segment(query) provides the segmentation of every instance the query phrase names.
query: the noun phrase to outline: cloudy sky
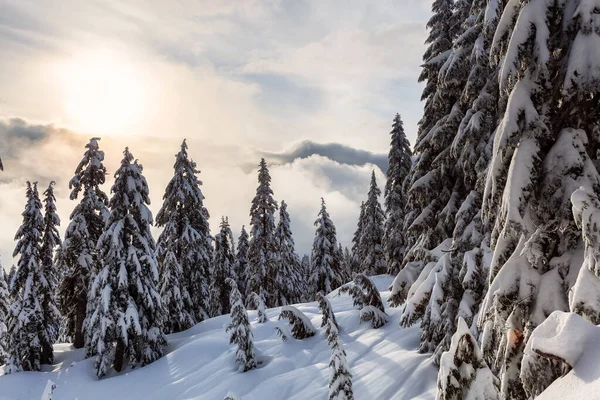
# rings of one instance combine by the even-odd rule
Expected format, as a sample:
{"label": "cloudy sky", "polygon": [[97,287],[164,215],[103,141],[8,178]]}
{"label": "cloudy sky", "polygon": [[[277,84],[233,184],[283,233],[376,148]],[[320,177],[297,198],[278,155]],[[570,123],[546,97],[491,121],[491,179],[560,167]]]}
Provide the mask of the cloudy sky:
{"label": "cloudy sky", "polygon": [[396,111],[402,115],[409,138],[413,143],[422,108],[419,100],[421,88],[417,80],[431,1],[397,0],[360,1],[350,0],[225,0],[169,1],[68,0],[46,1],[0,0],[0,152],[6,171],[0,175],[0,253],[6,269],[12,262],[13,237],[20,224],[26,180],[38,181],[43,188],[55,179],[59,211],[65,228],[74,203],[68,199],[68,183],[90,137],[100,136],[109,172],[107,191],[126,145],[141,162],[150,185],[153,213],[158,211],[164,189],[171,175],[174,157],[183,138],[187,138],[191,156],[199,166],[213,233],[222,215],[228,215],[235,234],[248,220],[249,205],[256,188],[255,166],[263,155],[270,164],[276,201],[287,200],[299,253],[309,252],[321,196],[325,198],[343,244],[348,245],[355,227],[359,204],[364,198],[373,168],[382,187],[391,122]]}

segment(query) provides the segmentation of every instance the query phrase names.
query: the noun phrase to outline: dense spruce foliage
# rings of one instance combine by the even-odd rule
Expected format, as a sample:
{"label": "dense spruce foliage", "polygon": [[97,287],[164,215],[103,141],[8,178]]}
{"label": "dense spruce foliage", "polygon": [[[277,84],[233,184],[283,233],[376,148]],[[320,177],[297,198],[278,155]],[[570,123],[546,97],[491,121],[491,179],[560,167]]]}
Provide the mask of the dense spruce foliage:
{"label": "dense spruce foliage", "polygon": [[97,247],[98,241],[104,230],[106,221],[108,217],[108,197],[101,187],[105,183],[107,171],[103,164],[104,158],[104,152],[99,149],[99,138],[93,138],[86,146],[86,151],[69,184],[71,190],[70,199],[75,201],[81,194],[81,199],[72,212],[70,218],[70,222],[66,230],[59,257],[59,270],[62,275],[59,294],[59,306],[66,323],[66,336],[73,338],[73,343],[76,348],[81,348],[85,345],[84,321],[86,317],[86,310],[89,285],[100,262]]}
{"label": "dense spruce foliage", "polygon": [[251,224],[250,240],[247,255],[248,264],[247,285],[247,293],[253,292],[263,297],[266,301],[267,306],[279,306],[281,299],[275,291],[280,288],[276,286],[279,263],[278,248],[275,236],[275,212],[278,207],[273,197],[273,192],[271,188],[271,179],[265,158],[259,162],[258,179],[258,185],[255,196],[252,202],[250,213]]}
{"label": "dense spruce foliage", "polygon": [[91,285],[88,324],[88,355],[96,355],[95,370],[99,377],[105,375],[111,367],[120,372],[128,364],[133,367],[150,363],[162,356],[166,342],[162,329],[164,317],[164,308],[158,289],[158,263],[155,256],[155,243],[150,231],[153,218],[148,206],[150,202],[148,185],[142,173],[142,167],[126,148],[119,168],[115,173],[115,181],[111,189],[112,196],[109,203],[110,211],[105,230],[99,240],[98,244],[103,262]]}
{"label": "dense spruce foliage", "polygon": [[319,212],[318,217],[314,224],[317,227],[313,244],[311,259],[311,273],[309,283],[310,289],[315,294],[320,291],[328,293],[342,284],[341,263],[341,255],[338,250],[336,229],[333,222],[330,218],[324,199],[321,199],[321,208]]}
{"label": "dense spruce foliage", "polygon": [[163,204],[156,217],[156,225],[164,228],[157,242],[157,255],[162,283],[160,289],[165,306],[169,310],[165,327],[167,332],[176,332],[186,329],[205,318],[210,310],[209,275],[214,256],[209,224],[209,214],[204,205],[204,196],[200,187],[202,183],[198,177],[199,172],[195,162],[189,158],[187,142],[184,140],[176,157],[173,176],[168,184],[163,197]]}

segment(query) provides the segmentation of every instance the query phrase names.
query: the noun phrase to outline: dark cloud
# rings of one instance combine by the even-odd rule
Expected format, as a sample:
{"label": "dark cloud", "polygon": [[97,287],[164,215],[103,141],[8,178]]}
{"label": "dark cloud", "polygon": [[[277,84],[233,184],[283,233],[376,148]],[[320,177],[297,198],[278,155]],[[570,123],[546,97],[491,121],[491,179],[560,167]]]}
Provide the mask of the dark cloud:
{"label": "dark cloud", "polygon": [[46,125],[32,124],[20,118],[12,118],[10,119],[0,119],[0,156],[3,162],[5,170],[0,177],[0,183],[8,183],[14,180],[20,181],[24,180],[41,181],[60,180],[60,167],[64,158],[61,152],[55,154],[52,150],[52,146],[83,147],[85,137],[65,129],[58,128],[53,125]]}
{"label": "dark cloud", "polygon": [[0,156],[7,158],[14,158],[18,157],[21,151],[32,147],[52,137],[52,138],[75,139],[76,134],[65,129],[57,128],[52,125],[37,125],[31,124],[20,118],[13,118],[6,120],[0,119]]}
{"label": "dark cloud", "polygon": [[336,143],[321,144],[306,140],[298,144],[291,149],[280,153],[261,152],[260,155],[272,163],[277,164],[287,164],[299,159],[305,159],[315,155],[327,158],[338,163],[354,166],[364,166],[368,164],[375,164],[384,174],[387,170],[388,164],[387,154],[378,154],[363,150],[356,149],[342,144]]}

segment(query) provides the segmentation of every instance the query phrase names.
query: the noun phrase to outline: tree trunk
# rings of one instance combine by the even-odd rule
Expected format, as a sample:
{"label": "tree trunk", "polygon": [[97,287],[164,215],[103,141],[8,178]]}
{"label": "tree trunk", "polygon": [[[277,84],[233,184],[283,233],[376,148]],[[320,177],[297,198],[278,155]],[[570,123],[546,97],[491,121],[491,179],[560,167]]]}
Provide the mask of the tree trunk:
{"label": "tree trunk", "polygon": [[114,366],[115,371],[119,372],[122,370],[124,362],[125,345],[121,339],[120,338],[117,342],[115,353]]}
{"label": "tree trunk", "polygon": [[79,299],[78,301],[76,315],[76,322],[74,336],[74,341],[73,346],[78,349],[83,348],[85,343],[84,337],[83,324],[86,315],[86,311],[87,299]]}

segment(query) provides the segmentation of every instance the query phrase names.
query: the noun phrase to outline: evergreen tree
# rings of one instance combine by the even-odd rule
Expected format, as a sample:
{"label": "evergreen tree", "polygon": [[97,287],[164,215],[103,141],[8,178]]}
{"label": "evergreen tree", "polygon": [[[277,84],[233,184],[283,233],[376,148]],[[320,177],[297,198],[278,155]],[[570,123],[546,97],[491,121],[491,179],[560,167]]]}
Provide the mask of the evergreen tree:
{"label": "evergreen tree", "polygon": [[277,245],[279,266],[276,273],[275,283],[276,295],[278,299],[276,306],[297,303],[304,289],[302,277],[300,273],[300,261],[295,251],[295,246],[291,231],[289,214],[287,211],[287,204],[283,200],[279,209],[279,220],[275,232],[275,240]]}
{"label": "evergreen tree", "polygon": [[259,323],[265,323],[269,321],[268,316],[266,312],[266,308],[264,299],[255,293],[253,291],[248,297],[247,302],[251,304],[257,311],[257,319]]}
{"label": "evergreen tree", "polygon": [[[478,322],[482,331],[482,350],[490,365],[496,365],[501,379],[501,397],[523,399],[527,397],[521,381],[521,362],[524,347],[532,331],[554,311],[568,309],[568,292],[573,283],[572,261],[577,260],[581,237],[570,210],[570,195],[581,185],[600,193],[598,172],[594,165],[598,154],[598,109],[590,99],[599,91],[598,60],[588,56],[597,50],[592,41],[597,11],[590,1],[580,3],[531,1],[520,3],[518,8],[507,6],[497,27],[491,53],[493,59],[500,63],[499,88],[506,101],[502,119],[496,130],[492,155],[484,193],[483,220],[491,231],[491,244],[494,252],[489,275],[490,288],[482,305]],[[545,369],[556,378],[562,374],[560,365],[549,363]]]}
{"label": "evergreen tree", "polygon": [[424,352],[434,351],[434,362],[438,363],[442,353],[448,349],[459,315],[471,323],[477,313],[486,288],[487,262],[490,258],[489,239],[482,222],[480,209],[487,164],[491,153],[491,138],[498,100],[495,69],[488,66],[490,42],[497,19],[499,4],[489,2],[487,12],[485,0],[464,0],[454,3],[456,38],[452,48],[438,73],[439,94],[445,113],[429,131],[420,133],[416,157],[435,157],[429,169],[426,163],[416,164],[411,171],[409,198],[416,201],[408,207],[418,211],[418,201],[427,206],[417,219],[408,218],[409,225],[405,225],[409,236],[418,233],[418,238],[405,257],[405,266],[394,282],[390,299],[392,305],[398,305],[408,298],[401,323],[407,326],[421,319],[422,332],[420,350]]}
{"label": "evergreen tree", "polygon": [[447,225],[448,221],[438,216],[444,209],[448,215],[454,211],[452,193],[454,180],[448,148],[452,140],[453,129],[460,120],[457,115],[450,115],[457,94],[440,84],[438,77],[451,51],[454,35],[453,0],[435,0],[432,5],[432,16],[428,23],[429,35],[426,43],[429,44],[423,58],[424,62],[419,81],[426,81],[422,97],[425,102],[423,119],[419,122],[418,136],[415,145],[415,162],[408,178],[407,183],[409,190],[407,202],[410,212],[406,214],[404,226],[405,236],[409,239],[407,244],[409,248],[418,243],[428,249],[434,248],[452,232]]}
{"label": "evergreen tree", "polygon": [[275,281],[277,274],[277,269],[279,265],[277,261],[277,244],[274,236],[275,228],[274,214],[278,207],[273,197],[273,192],[270,185],[271,179],[266,162],[263,157],[259,163],[258,178],[259,185],[252,203],[250,212],[251,222],[251,236],[247,255],[250,273],[247,277],[247,291],[256,293],[265,299],[268,307],[278,306],[279,299],[275,297]]}
{"label": "evergreen tree", "polygon": [[371,321],[372,327],[376,329],[380,328],[388,322],[389,318],[385,310],[380,294],[377,288],[369,278],[363,274],[357,274],[354,278],[354,282],[346,284],[340,288],[338,294],[349,293],[353,300],[353,305],[360,310],[360,322]]}
{"label": "evergreen tree", "polygon": [[6,277],[7,285],[8,283],[9,292],[11,291],[11,287],[13,279],[16,274],[16,266],[13,264],[7,276]]}
{"label": "evergreen tree", "polygon": [[[8,343],[8,329],[6,324],[8,320],[10,312],[10,297],[7,279],[6,281],[7,275],[4,273],[0,275],[0,365],[5,363],[9,352]],[[1,264],[0,269],[2,269]]]}
{"label": "evergreen tree", "polygon": [[424,63],[419,78],[419,82],[425,82],[425,87],[422,93],[421,101],[425,101],[424,117],[419,124],[419,132],[428,131],[438,118],[444,115],[439,110],[438,85],[438,75],[441,68],[448,57],[453,41],[453,0],[434,0],[431,10],[433,14],[427,24],[429,34],[425,43],[429,45],[423,56]]}
{"label": "evergreen tree", "polygon": [[600,234],[597,229],[600,225],[600,201],[597,195],[589,189],[581,188],[574,192],[571,197],[573,212],[577,225],[582,231],[582,235],[585,246],[585,256],[584,261],[569,299],[570,306],[570,310],[581,315],[595,325],[600,324],[600,299],[598,296],[600,285]]}
{"label": "evergreen tree", "polygon": [[374,171],[373,170],[367,199],[364,209],[364,218],[359,245],[359,254],[364,255],[360,262],[360,268],[366,275],[376,275],[386,273],[386,264],[383,243],[385,215],[379,202],[379,197],[381,192],[377,185]]}
{"label": "evergreen tree", "polygon": [[364,224],[365,224],[365,203],[361,202],[359,215],[357,223],[357,228],[353,236],[352,243],[352,247],[351,251],[352,257],[351,264],[350,262],[351,271],[355,273],[359,273],[362,260],[365,258],[364,249],[360,245],[360,241],[362,237]]}
{"label": "evergreen tree", "polygon": [[406,189],[405,182],[410,170],[412,153],[409,142],[404,131],[403,123],[399,114],[396,115],[393,122],[391,134],[391,143],[388,158],[387,180],[385,188],[385,209],[387,217],[385,222],[384,247],[387,263],[387,273],[396,275],[400,270],[406,249],[406,242],[403,233],[403,229],[404,217],[406,213]]}
{"label": "evergreen tree", "polygon": [[56,212],[54,189],[55,182],[51,182],[44,194],[44,202],[45,211],[43,225],[43,233],[40,252],[40,265],[43,279],[40,282],[39,293],[41,310],[44,317],[44,328],[46,332],[47,341],[43,343],[42,356],[42,364],[49,364],[53,363],[53,350],[52,345],[57,341],[59,332],[59,326],[61,318],[57,305],[56,296],[56,289],[58,282],[55,260],[55,251],[61,244],[58,228],[60,224],[60,219]]}
{"label": "evergreen tree", "polygon": [[12,302],[8,322],[8,346],[9,352],[7,364],[9,373],[21,371],[39,371],[42,361],[42,353],[45,348],[52,345],[44,327],[44,317],[40,303],[40,287],[42,281],[46,280],[40,264],[41,256],[40,252],[44,223],[41,211],[42,207],[36,183],[27,182],[26,196],[27,202],[23,214],[23,222],[15,237],[17,244],[12,257],[18,257],[18,267],[12,282],[11,293]]}
{"label": "evergreen tree", "polygon": [[231,323],[227,326],[226,331],[230,333],[230,344],[237,344],[236,357],[236,361],[240,366],[242,373],[256,368],[259,364],[256,358],[253,340],[253,334],[250,325],[248,315],[243,303],[242,297],[234,280],[228,278],[226,282],[231,288],[230,299],[231,319]]}
{"label": "evergreen tree", "polygon": [[314,224],[317,227],[313,244],[311,259],[311,265],[310,290],[315,293],[322,291],[325,293],[329,293],[334,289],[341,285],[340,267],[340,263],[337,245],[336,229],[327,211],[324,199],[320,199],[322,200],[321,208],[317,219]]}
{"label": "evergreen tree", "polygon": [[327,330],[329,335],[329,324],[333,325],[338,328],[338,326],[332,306],[329,300],[322,292],[318,292],[316,296],[316,300],[322,313],[322,320],[321,327],[328,326]]}
{"label": "evergreen tree", "polygon": [[305,254],[302,258],[300,264],[301,273],[302,279],[304,283],[304,291],[299,301],[311,301],[310,295],[312,290],[310,287],[311,267],[310,256]]}
{"label": "evergreen tree", "polygon": [[338,243],[337,252],[337,257],[339,261],[340,265],[339,269],[340,271],[340,278],[342,283],[350,281],[352,278],[352,271],[349,264],[347,263],[346,258],[344,253],[344,249],[341,243]]}
{"label": "evergreen tree", "polygon": [[[302,340],[313,336],[316,334],[316,330],[305,314],[293,306],[283,306],[278,318],[279,320],[286,319],[292,325],[291,332],[292,337],[298,340]],[[278,327],[278,332],[282,337],[285,341],[287,336],[283,335],[282,329]]]}
{"label": "evergreen tree", "polygon": [[59,290],[59,303],[61,314],[65,318],[67,335],[73,338],[73,344],[75,348],[82,348],[84,344],[84,322],[86,315],[87,300],[90,281],[99,262],[96,246],[104,227],[108,214],[107,206],[109,197],[99,187],[105,183],[106,175],[106,169],[103,164],[104,152],[99,149],[99,138],[93,138],[86,146],[86,151],[69,184],[71,190],[70,199],[75,200],[82,193],[80,204],[76,205],[70,217],[71,221],[66,230],[64,240],[58,256],[58,270],[62,278]]}
{"label": "evergreen tree", "polygon": [[[211,266],[214,256],[209,224],[209,214],[203,203],[204,196],[200,188],[202,184],[198,177],[199,172],[194,161],[189,158],[187,142],[184,140],[176,157],[173,176],[168,184],[163,197],[163,204],[156,217],[156,225],[165,228],[157,240],[157,257],[160,264],[162,295],[168,296],[178,290],[180,295],[176,297],[165,298],[166,307],[181,311],[173,314],[169,313],[167,327],[173,332],[185,329],[194,324],[202,321],[207,315],[210,306],[208,281]],[[181,279],[176,283],[177,276],[181,274]],[[171,283],[167,282],[167,278],[172,279]]]}
{"label": "evergreen tree", "polygon": [[352,387],[352,375],[346,358],[346,354],[339,336],[339,331],[337,326],[331,318],[328,323],[327,332],[328,336],[327,340],[331,349],[331,353],[329,365],[330,372],[329,387],[329,400],[350,400],[354,399]]}
{"label": "evergreen tree", "polygon": [[442,355],[438,377],[438,385],[437,400],[460,400],[464,399],[499,400],[499,385],[498,380],[492,373],[484,360],[480,349],[475,339],[462,318],[459,318],[458,328],[452,339],[450,349]]}
{"label": "evergreen tree", "polygon": [[238,238],[237,245],[237,251],[235,259],[236,259],[234,270],[237,277],[237,283],[240,293],[246,293],[246,288],[248,268],[248,264],[247,257],[249,245],[249,236],[245,229],[245,226],[242,226],[240,234]]}
{"label": "evergreen tree", "polygon": [[95,370],[99,377],[103,376],[113,364],[115,371],[120,371],[128,363],[133,367],[139,364],[146,365],[161,357],[166,343],[162,330],[162,325],[164,310],[157,286],[158,278],[158,265],[155,255],[155,244],[150,231],[153,220],[151,212],[148,207],[150,203],[148,185],[142,173],[143,169],[126,147],[119,169],[115,172],[115,181],[111,190],[110,213],[105,230],[100,239],[98,244],[103,260],[103,267],[96,276],[91,287],[91,301],[88,331],[88,354],[96,354]]}
{"label": "evergreen tree", "polygon": [[213,263],[213,268],[211,272],[211,279],[212,279],[210,291],[211,295],[212,317],[230,313],[229,296],[230,291],[227,287],[226,281],[229,279],[237,281],[234,269],[234,261],[233,244],[231,243],[230,228],[227,218],[223,217],[220,226],[220,232],[215,238],[216,247],[215,252],[215,259]]}

